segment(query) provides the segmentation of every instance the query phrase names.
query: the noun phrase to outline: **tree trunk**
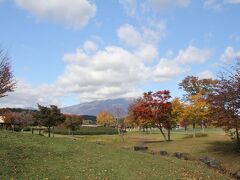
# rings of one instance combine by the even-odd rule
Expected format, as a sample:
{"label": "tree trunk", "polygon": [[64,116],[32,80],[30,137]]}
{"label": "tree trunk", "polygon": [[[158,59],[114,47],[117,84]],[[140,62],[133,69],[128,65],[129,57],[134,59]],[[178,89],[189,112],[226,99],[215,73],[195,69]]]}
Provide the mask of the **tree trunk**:
{"label": "tree trunk", "polygon": [[205,127],[204,123],[205,124],[203,120],[201,122],[202,133],[205,133],[205,128],[204,125]]}
{"label": "tree trunk", "polygon": [[236,136],[237,142],[240,146],[240,139],[238,129],[238,127],[236,127]]}
{"label": "tree trunk", "polygon": [[171,141],[170,135],[170,131],[172,130],[168,129],[168,141]]}
{"label": "tree trunk", "polygon": [[51,134],[51,130],[49,126],[48,128],[48,136],[49,138]]}
{"label": "tree trunk", "polygon": [[165,142],[167,140],[165,135],[162,129],[162,127],[159,127],[159,129],[161,133],[164,138]]}
{"label": "tree trunk", "polygon": [[116,129],[118,130],[118,134],[121,135],[121,132],[119,127]]}
{"label": "tree trunk", "polygon": [[185,131],[187,131],[187,125],[185,125]]}
{"label": "tree trunk", "polygon": [[52,133],[54,138],[54,125],[53,127],[53,132]]}
{"label": "tree trunk", "polygon": [[194,139],[196,136],[195,127],[195,123],[193,123],[193,135]]}

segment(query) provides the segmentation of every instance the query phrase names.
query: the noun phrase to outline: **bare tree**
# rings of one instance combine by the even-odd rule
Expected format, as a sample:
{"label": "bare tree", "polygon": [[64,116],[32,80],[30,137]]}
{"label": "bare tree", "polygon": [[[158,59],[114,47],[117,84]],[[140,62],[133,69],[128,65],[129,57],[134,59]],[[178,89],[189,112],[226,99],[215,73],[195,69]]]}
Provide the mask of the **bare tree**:
{"label": "bare tree", "polygon": [[16,85],[16,81],[15,80],[12,71],[11,72],[10,58],[7,53],[4,49],[0,48],[0,98],[3,97],[7,96],[6,92],[10,92],[14,91]]}

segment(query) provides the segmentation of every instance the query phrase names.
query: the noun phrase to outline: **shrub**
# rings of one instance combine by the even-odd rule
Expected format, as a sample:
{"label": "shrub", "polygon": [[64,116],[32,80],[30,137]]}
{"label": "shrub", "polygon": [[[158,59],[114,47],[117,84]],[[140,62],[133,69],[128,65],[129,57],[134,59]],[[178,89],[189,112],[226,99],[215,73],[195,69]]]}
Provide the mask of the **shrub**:
{"label": "shrub", "polygon": [[[208,134],[204,133],[197,133],[196,132],[195,137],[199,138],[200,137],[208,137]],[[183,138],[193,138],[193,134],[189,134],[191,135],[187,135],[186,137]]]}
{"label": "shrub", "polygon": [[[75,130],[73,134],[76,135],[105,135],[103,134],[108,135],[118,134],[118,133],[117,129],[108,127],[81,127],[80,130]],[[61,128],[59,127],[54,130],[54,133],[58,134],[67,135],[69,134],[69,130],[65,128]]]}
{"label": "shrub", "polygon": [[26,131],[31,131],[31,127],[25,127],[21,130]]}

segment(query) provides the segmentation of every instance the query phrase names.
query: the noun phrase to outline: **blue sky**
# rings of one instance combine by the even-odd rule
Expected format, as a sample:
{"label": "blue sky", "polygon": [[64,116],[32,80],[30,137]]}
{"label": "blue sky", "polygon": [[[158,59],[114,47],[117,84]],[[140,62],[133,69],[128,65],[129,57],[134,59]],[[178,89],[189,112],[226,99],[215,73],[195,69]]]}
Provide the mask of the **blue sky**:
{"label": "blue sky", "polygon": [[87,101],[124,97],[135,97],[140,95],[143,91],[168,89],[172,92],[172,96],[181,96],[182,92],[178,88],[178,83],[187,75],[194,75],[204,78],[214,78],[216,73],[221,69],[221,64],[229,64],[234,59],[240,57],[240,0],[201,0],[197,1],[189,0],[110,0],[106,1],[100,0],[40,0],[36,1],[30,0],[0,0],[0,42],[2,47],[8,50],[12,60],[12,67],[18,83],[16,90],[7,97],[1,99],[0,106],[23,107],[35,107],[37,103],[48,105],[53,104],[65,106]]}

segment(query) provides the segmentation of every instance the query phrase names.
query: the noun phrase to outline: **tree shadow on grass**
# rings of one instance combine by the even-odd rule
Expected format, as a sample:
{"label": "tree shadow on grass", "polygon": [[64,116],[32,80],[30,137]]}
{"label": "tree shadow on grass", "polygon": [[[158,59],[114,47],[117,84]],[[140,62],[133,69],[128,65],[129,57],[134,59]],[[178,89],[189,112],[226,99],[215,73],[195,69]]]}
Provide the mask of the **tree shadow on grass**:
{"label": "tree shadow on grass", "polygon": [[218,153],[224,155],[233,155],[240,156],[240,148],[239,144],[236,143],[238,142],[232,141],[217,141],[209,143],[210,147],[209,145],[206,150],[209,151],[216,153]]}
{"label": "tree shadow on grass", "polygon": [[165,142],[167,141],[159,140],[154,140],[156,141],[152,140],[153,141],[150,140],[148,141],[144,141],[142,142],[146,144],[150,144],[159,143]]}

